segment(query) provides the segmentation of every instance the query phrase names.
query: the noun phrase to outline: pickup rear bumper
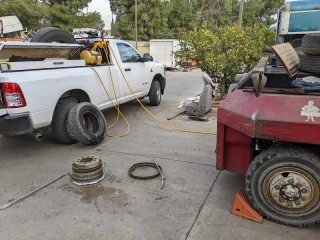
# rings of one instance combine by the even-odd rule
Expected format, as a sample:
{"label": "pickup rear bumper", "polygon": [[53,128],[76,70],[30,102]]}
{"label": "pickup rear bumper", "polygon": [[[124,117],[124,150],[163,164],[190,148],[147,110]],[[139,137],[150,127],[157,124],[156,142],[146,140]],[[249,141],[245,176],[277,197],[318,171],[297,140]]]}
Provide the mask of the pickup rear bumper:
{"label": "pickup rear bumper", "polygon": [[19,135],[31,132],[33,131],[32,124],[30,119],[29,114],[22,114],[24,115],[10,116],[1,116],[0,119],[0,134],[12,136]]}

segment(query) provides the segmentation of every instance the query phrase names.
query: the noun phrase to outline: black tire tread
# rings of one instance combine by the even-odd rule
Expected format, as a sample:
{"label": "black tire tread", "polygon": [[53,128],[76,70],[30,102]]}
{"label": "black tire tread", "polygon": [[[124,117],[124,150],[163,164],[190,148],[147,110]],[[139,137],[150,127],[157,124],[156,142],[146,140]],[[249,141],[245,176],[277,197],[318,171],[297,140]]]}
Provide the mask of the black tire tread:
{"label": "black tire tread", "polygon": [[300,57],[299,69],[305,72],[309,72],[315,74],[320,74],[320,56],[317,56],[304,54],[304,55]]}
{"label": "black tire tread", "polygon": [[161,88],[160,82],[156,80],[154,80],[151,85],[150,89],[149,94],[150,105],[153,106],[159,106],[161,102],[161,94],[160,97],[160,101],[158,100],[157,93],[157,88],[158,88],[162,89]]}
{"label": "black tire tread", "polygon": [[246,175],[245,186],[246,184],[246,192],[249,201],[252,205],[261,215],[265,217],[269,220],[275,222],[289,226],[298,227],[302,227],[311,226],[315,224],[320,222],[320,218],[315,221],[310,222],[306,222],[299,224],[292,224],[283,222],[273,218],[267,215],[259,206],[255,201],[251,189],[251,185],[253,176],[256,171],[264,164],[275,157],[281,158],[282,157],[293,157],[297,158],[298,157],[302,159],[307,159],[315,165],[320,169],[320,160],[318,156],[314,153],[305,149],[301,148],[293,147],[272,147],[267,150],[263,151],[257,156],[255,158],[250,165]]}
{"label": "black tire tread", "polygon": [[102,113],[101,114],[103,118],[105,130],[104,135],[100,138],[92,139],[86,132],[82,127],[79,118],[79,113],[80,109],[84,106],[89,105],[95,108],[99,111],[101,111],[99,109],[90,103],[86,102],[82,102],[73,107],[70,111],[68,115],[67,124],[67,129],[70,134],[77,140],[83,144],[86,145],[90,145],[97,144],[102,141],[105,137],[107,133],[106,129],[107,125],[106,121]]}
{"label": "black tire tread", "polygon": [[65,144],[73,144],[77,142],[74,138],[71,137],[67,130],[66,124],[69,111],[78,103],[73,99],[64,99],[59,103],[58,103],[54,112],[54,113],[51,125],[54,138],[59,142]]}
{"label": "black tire tread", "polygon": [[302,42],[302,52],[306,53],[304,54],[316,55],[320,55],[320,34],[307,34],[303,37]]}
{"label": "black tire tread", "polygon": [[58,41],[62,43],[77,43],[73,36],[67,32],[61,29],[52,27],[48,27],[40,30],[30,39],[30,42],[49,42]]}

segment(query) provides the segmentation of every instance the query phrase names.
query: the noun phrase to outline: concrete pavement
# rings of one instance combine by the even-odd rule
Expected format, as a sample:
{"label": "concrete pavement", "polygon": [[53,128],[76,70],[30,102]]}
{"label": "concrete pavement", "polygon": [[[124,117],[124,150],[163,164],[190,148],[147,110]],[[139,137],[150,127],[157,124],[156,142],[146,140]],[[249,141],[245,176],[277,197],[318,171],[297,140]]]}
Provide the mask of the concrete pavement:
{"label": "concrete pavement", "polygon": [[[23,136],[14,138],[0,137],[0,206],[11,199],[15,199],[71,169],[71,164],[76,158],[86,155],[97,155],[106,163],[107,178],[97,185],[89,187],[79,187],[70,183],[70,179],[66,177],[18,204],[0,212],[0,240],[23,239],[109,239],[116,240],[139,239],[172,240],[197,239],[226,239],[235,240],[243,238],[264,240],[271,239],[300,239],[306,235],[309,239],[318,239],[320,234],[319,226],[303,229],[290,228],[266,221],[260,225],[231,215],[230,211],[235,194],[244,182],[244,177],[234,174],[215,170],[215,136],[183,133],[170,130],[158,124],[143,111],[136,101],[121,105],[121,110],[130,123],[131,130],[128,136],[121,138],[108,138],[98,146],[85,146],[78,144],[67,146],[55,142],[49,131],[45,134],[43,142],[35,142],[32,136]],[[205,131],[216,131],[216,115],[213,109],[209,122],[193,122],[183,115],[171,121],[165,120],[180,111],[177,107],[181,99],[199,94],[203,86],[200,70],[189,73],[167,73],[167,88],[160,107],[148,107],[157,117],[177,127]],[[163,168],[166,179],[163,190],[160,190],[160,178],[144,181],[131,179],[127,173],[129,167],[138,162],[154,160]],[[120,134],[126,131],[126,125],[121,121],[109,134]],[[109,124],[115,119],[116,113],[113,109],[104,112]],[[147,105],[148,99],[143,100]]]}

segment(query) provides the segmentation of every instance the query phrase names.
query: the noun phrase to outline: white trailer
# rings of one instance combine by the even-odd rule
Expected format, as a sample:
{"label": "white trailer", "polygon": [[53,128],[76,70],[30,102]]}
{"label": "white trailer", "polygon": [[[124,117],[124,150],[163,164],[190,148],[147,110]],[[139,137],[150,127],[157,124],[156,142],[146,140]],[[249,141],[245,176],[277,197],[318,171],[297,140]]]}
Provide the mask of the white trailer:
{"label": "white trailer", "polygon": [[175,52],[180,50],[179,40],[173,39],[154,39],[150,40],[150,54],[153,58],[155,60],[165,65],[166,68],[173,68],[177,65],[176,64]]}

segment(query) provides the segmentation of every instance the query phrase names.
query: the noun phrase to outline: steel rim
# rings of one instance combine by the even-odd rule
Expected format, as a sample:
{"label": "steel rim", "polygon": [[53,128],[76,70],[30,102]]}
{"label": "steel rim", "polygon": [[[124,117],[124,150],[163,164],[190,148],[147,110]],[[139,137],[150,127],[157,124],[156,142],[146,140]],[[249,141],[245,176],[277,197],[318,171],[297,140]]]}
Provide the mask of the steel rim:
{"label": "steel rim", "polygon": [[315,207],[319,201],[319,190],[318,183],[312,175],[305,171],[301,169],[293,167],[288,168],[281,168],[273,171],[269,173],[266,177],[263,182],[263,194],[268,203],[274,208],[283,212],[287,213],[302,214],[309,211]]}

